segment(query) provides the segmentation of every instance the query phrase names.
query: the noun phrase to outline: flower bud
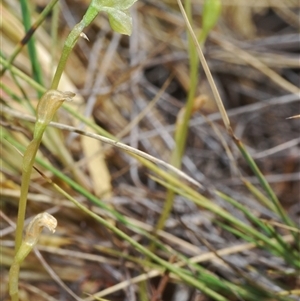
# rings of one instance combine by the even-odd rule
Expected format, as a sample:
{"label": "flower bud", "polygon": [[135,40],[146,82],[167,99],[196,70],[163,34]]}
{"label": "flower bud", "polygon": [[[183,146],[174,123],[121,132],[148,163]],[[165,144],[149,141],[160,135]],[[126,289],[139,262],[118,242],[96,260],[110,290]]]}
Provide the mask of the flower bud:
{"label": "flower bud", "polygon": [[52,120],[55,113],[65,100],[70,101],[71,101],[75,94],[71,92],[62,92],[55,90],[48,90],[42,97],[39,102],[37,108],[37,118],[38,122],[45,124],[49,124],[51,120]]}

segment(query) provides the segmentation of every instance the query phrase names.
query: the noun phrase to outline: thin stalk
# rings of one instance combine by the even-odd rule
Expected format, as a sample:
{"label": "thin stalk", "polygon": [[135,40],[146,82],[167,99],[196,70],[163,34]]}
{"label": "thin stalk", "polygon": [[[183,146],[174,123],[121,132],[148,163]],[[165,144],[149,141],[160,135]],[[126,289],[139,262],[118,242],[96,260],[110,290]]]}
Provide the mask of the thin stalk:
{"label": "thin stalk", "polygon": [[261,203],[272,211],[274,212],[278,212],[277,211],[273,203],[255,187],[252,183],[247,180],[243,178],[241,178],[244,184],[248,189],[254,196],[257,200],[261,202]]}
{"label": "thin stalk", "polygon": [[[16,228],[15,245],[15,254],[13,263],[10,270],[9,281],[9,288],[10,295],[13,301],[19,301],[18,290],[18,282],[20,266],[21,263],[31,250],[36,241],[35,229],[40,230],[40,227],[29,228],[29,235],[26,235],[25,240],[22,242],[24,223],[26,211],[27,199],[32,169],[39,146],[44,132],[56,112],[64,100],[70,100],[75,94],[68,92],[64,93],[52,90],[50,90],[44,94],[39,102],[37,110],[37,120],[35,124],[33,139],[28,146],[24,154],[22,166],[22,173],[20,197],[18,211],[18,215]],[[34,232],[30,233],[32,229]],[[39,221],[37,225],[39,227]]]}
{"label": "thin stalk", "polygon": [[[286,243],[285,243],[280,234],[276,232],[272,226],[262,222],[259,218],[255,217],[248,209],[238,202],[225,194],[218,191],[216,191],[216,194],[231,204],[244,213],[247,218],[265,231],[269,236],[273,236],[284,249],[286,251],[283,254],[286,259],[287,262],[292,263],[297,266],[298,265],[292,258],[294,254],[291,253],[291,251],[290,246]],[[285,255],[289,253],[289,256]]]}
{"label": "thin stalk", "polygon": [[[32,36],[36,30],[43,22],[51,11],[52,9],[58,1],[59,0],[51,0],[47,5],[44,10],[40,13],[37,19],[34,23],[27,31],[25,35],[22,39],[18,44],[11,55],[8,60],[9,65],[11,65],[12,64],[14,60],[21,51],[26,44],[30,41]],[[0,77],[2,77],[7,69],[8,69],[8,67],[4,67],[1,71],[0,73]],[[30,18],[29,21],[30,23]]]}
{"label": "thin stalk", "polygon": [[[189,33],[188,34],[188,41],[189,63],[190,68],[189,73],[190,82],[186,105],[183,109],[183,114],[178,114],[176,125],[175,134],[175,147],[172,152],[171,157],[170,163],[177,168],[181,168],[181,163],[185,148],[188,130],[189,121],[191,117],[193,108],[194,101],[198,80],[198,72],[199,62],[197,54]],[[164,228],[165,223],[169,216],[173,206],[175,194],[173,190],[168,190],[167,193],[166,198],[162,212],[156,225],[154,230],[158,231]],[[189,19],[192,20],[191,4],[191,0],[185,0],[185,5]]]}
{"label": "thin stalk", "polygon": [[233,138],[236,144],[244,158],[258,179],[261,185],[264,189],[272,201],[277,213],[288,226],[294,227],[295,225],[290,219],[287,215],[280,203],[276,195],[267,181],[259,169],[255,162],[246,149],[241,141],[233,135]]}
{"label": "thin stalk", "polygon": [[[25,104],[29,110],[30,112],[34,113],[35,111],[30,101],[27,96],[26,92],[25,91],[19,82],[18,78],[16,76],[13,72],[10,71],[11,76],[14,82],[19,89],[21,93],[26,101]],[[3,53],[2,52],[0,55],[3,59],[4,57]],[[2,82],[1,83],[2,85]]]}
{"label": "thin stalk", "polygon": [[35,158],[37,152],[42,139],[43,134],[46,128],[52,119],[55,113],[60,106],[64,100],[70,100],[74,94],[69,92],[64,93],[52,90],[50,90],[42,97],[39,103],[37,110],[37,121],[35,125],[34,131],[34,135],[33,139],[28,146],[24,154],[22,168],[21,191],[20,199],[19,203],[17,225],[16,229],[15,246],[15,254],[17,254],[22,242],[22,239],[27,200],[27,197],[29,186],[32,169]]}
{"label": "thin stalk", "polygon": [[292,249],[282,238],[282,237],[271,225],[267,224],[266,225],[269,229],[271,232],[273,236],[286,251],[284,255],[285,260],[293,265],[298,269],[300,269],[299,253],[295,250]]}
{"label": "thin stalk", "polygon": [[21,71],[17,68],[9,64],[9,62],[1,56],[0,57],[0,64],[4,66],[5,68],[9,69],[12,73],[16,75],[22,79],[38,91],[43,93],[47,90],[45,88],[36,81]]}
{"label": "thin stalk", "polygon": [[[190,82],[186,105],[183,109],[183,114],[179,113],[177,119],[175,133],[175,147],[171,155],[171,164],[176,167],[180,168],[186,145],[189,123],[192,113],[197,89],[198,79],[199,60],[196,47],[195,47],[191,33],[187,30],[188,42],[189,64],[189,74]],[[214,26],[218,19],[220,13],[221,5],[219,0],[205,0],[203,8],[202,29],[200,34],[198,40],[201,45],[204,45],[207,35]],[[156,225],[156,230],[160,230],[164,228],[165,223],[169,216],[173,206],[175,194],[172,190],[168,190],[162,213]],[[188,20],[192,23],[193,18],[192,13],[192,5],[191,0],[185,0],[184,3]]]}
{"label": "thin stalk", "polygon": [[[31,37],[28,41],[28,50],[32,68],[33,76],[33,77],[39,84],[43,85],[42,82],[42,74],[39,62],[38,62],[34,39]],[[30,12],[28,4],[28,1],[24,0],[20,0],[22,13],[24,27],[26,32],[30,31],[31,23]],[[38,90],[38,94],[41,98],[41,94]]]}
{"label": "thin stalk", "polygon": [[95,19],[99,12],[92,4],[94,3],[92,2],[82,19],[78,24],[76,24],[68,36],[64,44],[61,57],[51,84],[51,89],[57,89],[68,58],[78,39],[82,33],[85,27],[86,27]]}
{"label": "thin stalk", "polygon": [[231,204],[239,210],[242,211],[249,220],[258,226],[269,235],[271,235],[271,232],[267,226],[258,218],[253,215],[248,208],[247,208],[240,203],[235,200],[234,199],[219,191],[214,192],[221,198]]}
{"label": "thin stalk", "polygon": [[77,24],[74,27],[68,36],[65,42],[59,62],[51,85],[51,89],[57,89],[68,58],[79,37],[81,36],[86,37],[83,33],[83,31],[88,25],[92,23],[100,11],[107,12],[110,24],[113,30],[118,32],[122,34],[126,34],[130,35],[131,33],[132,20],[128,14],[128,9],[133,5],[136,0],[119,1],[111,1],[91,0],[90,4],[81,21]]}
{"label": "thin stalk", "polygon": [[[49,67],[51,77],[54,71],[55,59],[56,48],[58,43],[57,42],[58,33],[59,17],[60,7],[59,2],[53,9],[52,17],[51,22],[51,62]],[[53,1],[57,1],[59,0],[55,0]]]}
{"label": "thin stalk", "polygon": [[37,139],[35,139],[30,142],[24,154],[22,169],[22,174],[21,187],[19,204],[18,211],[17,224],[15,240],[15,253],[16,255],[21,245],[23,234],[24,223],[26,208],[27,200],[27,196],[30,182],[30,178],[34,161],[40,142],[41,141]]}

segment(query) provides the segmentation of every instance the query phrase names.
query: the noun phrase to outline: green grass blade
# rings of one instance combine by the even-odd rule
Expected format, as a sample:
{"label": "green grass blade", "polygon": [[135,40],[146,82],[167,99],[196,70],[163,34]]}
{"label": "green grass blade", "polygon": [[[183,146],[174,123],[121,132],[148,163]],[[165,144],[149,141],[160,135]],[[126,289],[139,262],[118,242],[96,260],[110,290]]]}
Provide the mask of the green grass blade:
{"label": "green grass blade", "polygon": [[282,207],[276,195],[267,181],[259,169],[257,165],[253,159],[250,155],[241,141],[235,137],[234,136],[235,142],[236,144],[244,158],[258,179],[261,185],[270,198],[277,212],[284,222],[288,225],[293,227],[295,226],[294,224],[287,215],[283,208]]}
{"label": "green grass blade", "polygon": [[[36,81],[38,83],[42,85],[43,85],[42,74],[39,61],[38,61],[36,49],[35,44],[35,40],[31,37],[28,42],[28,50],[31,63],[32,67],[33,77]],[[30,30],[31,24],[31,16],[29,8],[28,1],[24,0],[20,0],[22,12],[23,22],[26,33]],[[39,90],[38,93],[39,97],[39,99],[42,95]]]}

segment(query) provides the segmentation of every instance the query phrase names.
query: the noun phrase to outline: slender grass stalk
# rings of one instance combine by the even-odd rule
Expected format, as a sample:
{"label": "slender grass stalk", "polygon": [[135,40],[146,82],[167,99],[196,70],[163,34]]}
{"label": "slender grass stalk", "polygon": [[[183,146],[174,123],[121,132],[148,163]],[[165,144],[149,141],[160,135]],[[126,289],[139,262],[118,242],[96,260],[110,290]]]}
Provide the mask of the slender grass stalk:
{"label": "slender grass stalk", "polygon": [[285,251],[283,254],[286,259],[287,262],[291,263],[295,266],[299,265],[300,268],[300,263],[296,262],[297,257],[294,257],[294,255],[291,251],[291,249],[289,245],[285,242],[283,240],[280,234],[277,233],[272,226],[265,223],[258,218],[256,217],[245,207],[232,198],[218,191],[215,193],[223,199],[230,203],[238,209],[243,212],[248,219],[259,227],[264,231],[270,236],[273,236],[284,249]]}
{"label": "slender grass stalk", "polygon": [[276,209],[273,203],[263,194],[250,182],[243,178],[240,180],[242,180],[244,184],[248,189],[255,197],[258,201],[259,201],[265,206],[271,210],[271,211],[276,212]]}
{"label": "slender grass stalk", "polygon": [[221,198],[226,201],[228,202],[245,214],[246,217],[252,222],[261,228],[266,234],[271,235],[271,232],[267,226],[258,218],[251,213],[248,208],[247,208],[240,203],[235,200],[234,199],[219,191],[214,192]]}
{"label": "slender grass stalk", "polygon": [[[30,101],[27,96],[26,92],[25,91],[19,82],[18,78],[17,77],[14,73],[10,71],[11,76],[14,82],[21,92],[21,93],[26,101],[25,104],[27,108],[28,108],[31,113],[35,112],[35,111]],[[0,55],[3,59],[4,57],[3,53],[2,52]],[[1,81],[0,81],[1,84],[3,82]]]}
{"label": "slender grass stalk", "polygon": [[212,88],[212,91],[216,100],[217,105],[219,110],[222,117],[223,122],[228,132],[232,131],[230,125],[230,121],[227,114],[221,98],[217,88],[214,82],[213,78],[202,51],[197,38],[194,32],[190,23],[187,15],[181,2],[181,0],[177,0],[178,5],[182,14],[187,27],[195,46],[201,63],[204,71],[207,77],[209,83]]}
{"label": "slender grass stalk", "polygon": [[38,91],[44,93],[45,93],[46,89],[41,85],[33,79],[27,75],[17,68],[9,64],[9,63],[6,59],[1,56],[0,57],[0,64],[11,71],[11,72],[27,82],[27,83]]}
{"label": "slender grass stalk", "polygon": [[[192,113],[197,89],[198,77],[199,61],[196,48],[193,41],[191,34],[187,31],[188,39],[189,67],[190,68],[189,73],[190,82],[186,105],[183,107],[183,114],[178,114],[175,132],[175,147],[172,152],[170,164],[180,169],[183,155],[185,150],[189,123]],[[206,0],[204,4],[202,26],[201,35],[200,33],[199,40],[200,44],[203,45],[209,32],[214,26],[218,19],[220,12],[221,5],[219,0]],[[175,194],[173,190],[167,190],[166,198],[162,212],[156,225],[156,231],[164,228],[165,223],[169,216],[173,206]],[[192,7],[191,0],[185,0],[184,3],[188,19],[192,24]]]}
{"label": "slender grass stalk", "polygon": [[295,247],[294,249],[283,240],[281,235],[274,229],[274,227],[269,224],[266,224],[266,225],[269,229],[269,230],[272,234],[272,235],[279,243],[282,246],[286,249],[285,258],[287,262],[291,262],[297,269],[300,269],[300,265],[299,254]]}
{"label": "slender grass stalk", "polygon": [[[47,16],[58,1],[59,0],[51,0],[47,5],[44,10],[40,13],[36,21],[35,22],[29,29],[25,28],[27,31],[25,35],[22,39],[18,44],[11,55],[8,60],[9,65],[11,65],[12,64],[14,60],[28,42],[31,43],[32,39],[31,38],[34,33],[39,26],[43,23]],[[0,73],[0,77],[2,77],[7,69],[9,67],[4,67],[1,71]],[[30,14],[29,16],[29,20],[25,21],[30,24]],[[36,81],[41,84],[42,84],[42,82]],[[26,19],[27,17],[28,11],[26,14]],[[27,6],[26,2],[25,5]]]}
{"label": "slender grass stalk", "polygon": [[[59,17],[60,7],[59,3],[55,6],[54,6],[52,15],[51,24],[51,60],[49,68],[51,77],[54,71],[55,61],[55,55],[57,47],[58,41],[58,33]],[[55,0],[53,1],[57,1],[59,0]]]}
{"label": "slender grass stalk", "polygon": [[[192,112],[198,79],[198,70],[199,62],[195,48],[192,42],[189,33],[188,38],[189,62],[190,70],[189,74],[190,82],[189,90],[187,98],[187,102],[184,108],[183,115],[179,114],[177,118],[175,133],[175,147],[172,152],[171,157],[170,163],[177,168],[181,168],[181,163],[182,157],[184,153],[186,142],[188,130],[188,126],[189,122]],[[165,200],[163,209],[158,221],[155,227],[156,231],[163,229],[166,221],[168,218],[172,209],[175,195],[173,190],[167,190],[166,200]],[[191,4],[190,0],[186,0],[185,3],[189,14],[189,18],[192,19],[191,8]]]}
{"label": "slender grass stalk", "polygon": [[259,169],[257,165],[246,149],[242,142],[237,138],[233,135],[233,138],[236,144],[244,158],[258,179],[261,185],[272,201],[277,213],[288,226],[294,227],[295,225],[287,215],[283,208],[282,207],[276,195],[267,181]]}
{"label": "slender grass stalk", "polygon": [[[35,45],[35,42],[32,36],[28,41],[28,50],[32,68],[33,76],[33,77],[38,83],[42,85],[42,74],[40,66],[40,64],[38,61]],[[29,31],[31,26],[29,4],[28,6],[28,1],[24,0],[20,0],[21,7],[22,11],[23,22],[25,30],[27,33]],[[41,94],[38,90],[38,94],[40,98]]]}

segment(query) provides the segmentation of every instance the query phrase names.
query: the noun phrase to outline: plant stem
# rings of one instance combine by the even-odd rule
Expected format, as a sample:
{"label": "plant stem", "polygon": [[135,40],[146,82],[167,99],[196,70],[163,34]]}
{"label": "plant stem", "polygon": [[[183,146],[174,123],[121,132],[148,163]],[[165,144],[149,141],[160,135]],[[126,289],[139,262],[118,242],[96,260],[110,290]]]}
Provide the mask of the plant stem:
{"label": "plant stem", "polygon": [[[188,40],[189,62],[190,69],[189,72],[190,83],[189,88],[186,105],[183,109],[184,111],[183,115],[178,114],[176,125],[175,134],[175,147],[172,152],[171,157],[170,163],[175,167],[180,168],[183,155],[185,149],[189,122],[192,112],[196,91],[198,80],[198,72],[199,62],[196,50],[194,46],[189,33],[188,34]],[[158,221],[155,227],[156,231],[160,230],[164,228],[165,223],[169,216],[173,206],[175,194],[173,190],[167,190],[166,200],[165,200],[163,209]],[[186,0],[185,5],[189,19],[192,20],[191,4],[190,0]],[[150,248],[153,249],[153,246]]]}
{"label": "plant stem", "polygon": [[272,201],[273,204],[276,209],[277,213],[287,225],[294,227],[295,225],[290,219],[285,212],[280,203],[276,195],[267,181],[259,169],[255,162],[246,149],[241,141],[233,135],[233,138],[235,143],[239,149],[244,158],[258,179],[261,185],[264,189]]}
{"label": "plant stem", "polygon": [[33,139],[28,146],[24,154],[22,169],[21,190],[19,205],[16,231],[15,242],[15,255],[18,251],[22,242],[23,231],[27,200],[27,197],[32,169],[36,154],[40,143],[40,139]]}
{"label": "plant stem", "polygon": [[90,5],[82,19],[78,24],[76,24],[68,36],[65,42],[62,52],[55,74],[52,81],[51,88],[52,89],[57,89],[59,84],[60,79],[65,68],[66,63],[68,58],[78,39],[84,28],[90,24],[96,17],[98,15],[98,11],[94,6]]}
{"label": "plant stem", "polygon": [[10,293],[13,301],[18,301],[18,284],[19,266],[22,261],[27,255],[27,245],[22,243],[23,232],[25,216],[26,212],[27,198],[29,187],[31,174],[36,155],[44,132],[56,112],[63,102],[65,100],[70,100],[74,95],[74,93],[68,92],[63,93],[54,90],[50,90],[43,95],[43,96],[40,100],[37,109],[37,120],[35,124],[33,139],[28,146],[24,154],[22,166],[22,171],[21,188],[16,229],[15,244],[15,255],[13,264],[11,268],[9,286],[10,284]]}
{"label": "plant stem", "polygon": [[[42,85],[42,75],[40,65],[38,61],[37,56],[34,39],[31,37],[28,41],[28,50],[33,72],[33,77],[38,83]],[[29,6],[28,8],[28,3],[26,0],[22,0],[20,1],[21,5],[22,13],[24,27],[26,32],[28,32],[31,26],[30,15]],[[41,93],[39,91],[38,93],[39,97],[41,97]]]}
{"label": "plant stem", "polygon": [[46,227],[51,231],[54,232],[57,225],[57,222],[55,218],[46,212],[37,215],[33,218],[27,228],[26,235],[14,257],[14,259],[9,272],[9,293],[13,301],[18,301],[18,284],[20,265],[31,251],[36,244],[43,228]]}

